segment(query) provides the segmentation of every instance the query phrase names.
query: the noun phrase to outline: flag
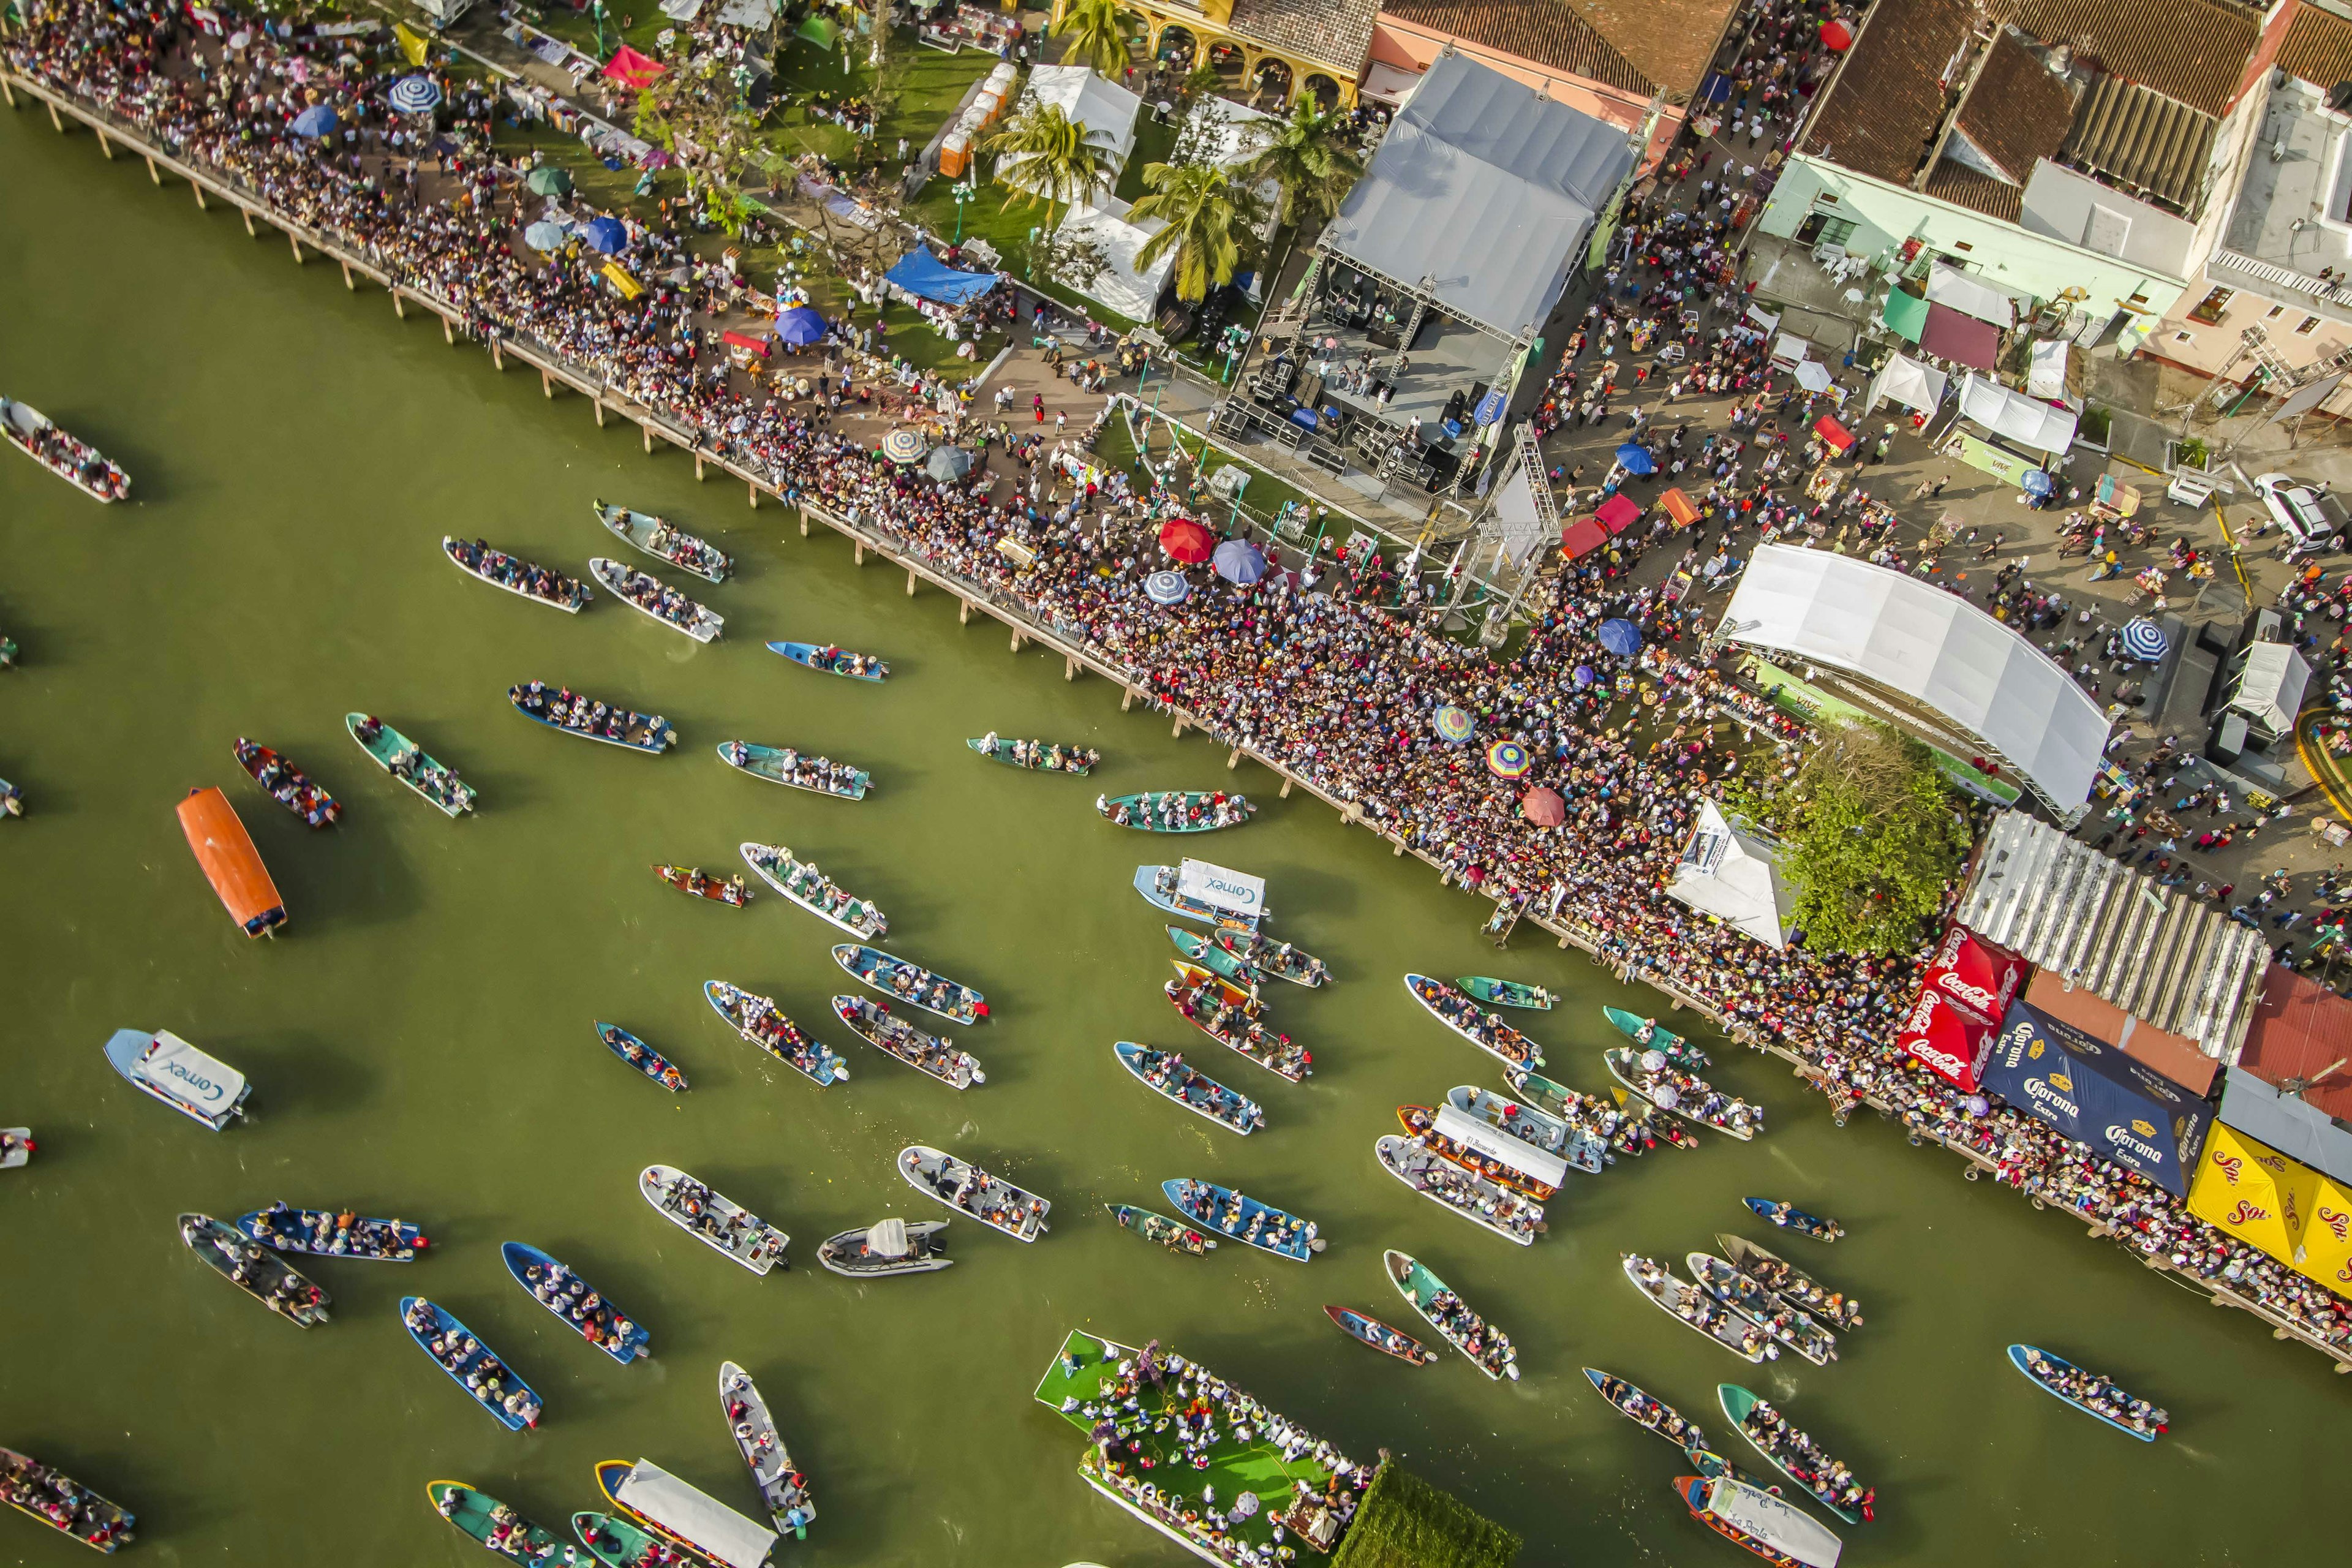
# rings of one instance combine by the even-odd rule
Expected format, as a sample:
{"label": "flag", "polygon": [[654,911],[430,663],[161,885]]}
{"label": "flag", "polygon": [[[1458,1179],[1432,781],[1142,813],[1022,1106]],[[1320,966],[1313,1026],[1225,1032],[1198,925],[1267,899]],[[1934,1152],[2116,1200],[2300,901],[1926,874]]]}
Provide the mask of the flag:
{"label": "flag", "polygon": [[404,22],[395,22],[394,29],[395,37],[403,52],[412,64],[420,67],[425,65],[429,45],[426,38],[412,29]]}

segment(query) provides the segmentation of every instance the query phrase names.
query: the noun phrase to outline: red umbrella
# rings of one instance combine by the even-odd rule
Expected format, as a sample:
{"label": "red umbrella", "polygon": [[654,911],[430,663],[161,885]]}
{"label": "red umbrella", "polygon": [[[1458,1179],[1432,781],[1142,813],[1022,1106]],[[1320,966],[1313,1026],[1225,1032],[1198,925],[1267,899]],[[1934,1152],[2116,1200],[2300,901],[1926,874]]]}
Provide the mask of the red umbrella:
{"label": "red umbrella", "polygon": [[1160,541],[1164,552],[1181,562],[1197,563],[1211,559],[1215,548],[1215,539],[1206,528],[1190,519],[1175,518],[1165,523],[1160,532]]}
{"label": "red umbrella", "polygon": [[1822,30],[1822,40],[1825,47],[1832,51],[1843,51],[1850,47],[1853,42],[1853,34],[1843,22],[1834,19],[1825,24]]}
{"label": "red umbrella", "polygon": [[1825,416],[1816,420],[1813,428],[1834,451],[1842,455],[1853,446],[1854,438],[1834,417]]}
{"label": "red umbrella", "polygon": [[1520,814],[1529,822],[1538,826],[1554,827],[1563,825],[1565,820],[1565,805],[1561,795],[1548,787],[1538,786],[1528,792],[1520,803]]}

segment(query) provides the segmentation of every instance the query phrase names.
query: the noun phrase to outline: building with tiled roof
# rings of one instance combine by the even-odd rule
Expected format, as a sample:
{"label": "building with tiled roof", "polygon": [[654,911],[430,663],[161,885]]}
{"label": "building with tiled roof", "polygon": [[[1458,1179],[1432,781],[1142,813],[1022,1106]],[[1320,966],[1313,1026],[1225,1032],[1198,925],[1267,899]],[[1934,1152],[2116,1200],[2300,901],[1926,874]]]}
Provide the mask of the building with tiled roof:
{"label": "building with tiled roof", "polygon": [[[1238,59],[1241,79],[1263,103],[1265,90],[1274,88],[1276,106],[1306,95],[1344,106],[1353,106],[1370,54],[1379,0],[1157,0],[1134,6],[1130,15],[1144,26],[1145,58],[1205,63],[1213,54]],[[1058,30],[1066,12],[1067,0],[1055,0],[1050,25]]]}

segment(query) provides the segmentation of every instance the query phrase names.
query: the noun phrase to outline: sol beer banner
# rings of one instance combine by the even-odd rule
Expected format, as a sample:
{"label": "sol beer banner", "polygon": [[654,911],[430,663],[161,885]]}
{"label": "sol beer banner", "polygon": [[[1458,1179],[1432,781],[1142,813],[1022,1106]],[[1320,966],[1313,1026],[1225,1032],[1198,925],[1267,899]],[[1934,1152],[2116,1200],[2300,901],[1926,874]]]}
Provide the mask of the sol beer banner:
{"label": "sol beer banner", "polygon": [[2212,1128],[2189,1197],[2189,1211],[2280,1260],[2294,1263],[2296,1239],[2311,1212],[2318,1174],[2255,1140],[2223,1124]]}
{"label": "sol beer banner", "polygon": [[2308,1213],[2294,1259],[2295,1268],[2338,1295],[2352,1300],[2352,1193],[2324,1174],[2314,1173],[2316,1186],[2309,1201]]}
{"label": "sol beer banner", "polygon": [[1973,1093],[1979,1088],[1982,1070],[1999,1031],[1951,1000],[1947,994],[1931,986],[1923,989],[1902,1022],[1896,1042],[1899,1047],[1963,1091]]}
{"label": "sol beer banner", "polygon": [[2038,1116],[2098,1154],[2185,1198],[2212,1118],[2211,1107],[2188,1090],[2110,1046],[2020,1001],[2011,1005],[1982,1074],[1982,1087]]}

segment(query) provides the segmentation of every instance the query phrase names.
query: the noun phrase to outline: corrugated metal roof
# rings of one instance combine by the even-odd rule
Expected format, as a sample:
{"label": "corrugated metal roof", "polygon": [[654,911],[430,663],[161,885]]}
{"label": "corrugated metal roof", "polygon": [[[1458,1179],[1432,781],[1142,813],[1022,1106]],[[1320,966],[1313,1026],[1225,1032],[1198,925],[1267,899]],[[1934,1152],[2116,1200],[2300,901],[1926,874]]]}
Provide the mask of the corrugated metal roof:
{"label": "corrugated metal roof", "polygon": [[2352,1184],[2352,1131],[2307,1101],[2283,1094],[2252,1072],[2234,1067],[2229,1068],[2220,1110],[2221,1121],[2339,1182]]}
{"label": "corrugated metal roof", "polygon": [[2220,124],[2213,117],[2151,89],[2104,74],[2083,95],[2061,156],[2184,209],[2196,206]]}
{"label": "corrugated metal roof", "polygon": [[2193,1039],[2206,1055],[2227,1060],[2243,1037],[2270,954],[2260,933],[2175,890],[2169,890],[2027,814],[2008,810],[1996,818],[1958,914],[1960,923],[2156,1026]]}

